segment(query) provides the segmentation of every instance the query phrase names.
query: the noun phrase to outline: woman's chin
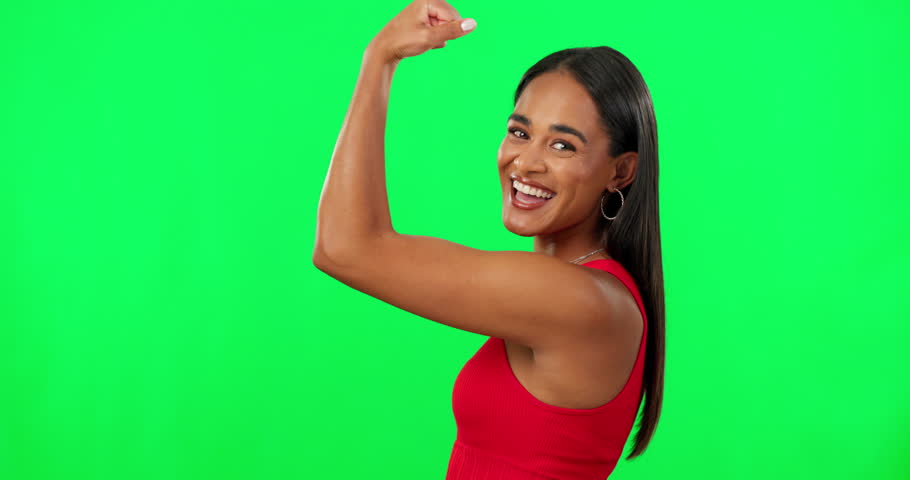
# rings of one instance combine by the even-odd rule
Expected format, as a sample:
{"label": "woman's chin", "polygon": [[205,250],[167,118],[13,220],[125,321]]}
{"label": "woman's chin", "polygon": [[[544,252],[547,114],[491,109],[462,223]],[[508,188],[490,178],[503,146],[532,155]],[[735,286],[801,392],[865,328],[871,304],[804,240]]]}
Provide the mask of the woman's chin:
{"label": "woman's chin", "polygon": [[503,220],[503,224],[506,229],[510,232],[517,235],[527,237],[531,237],[535,236],[539,233],[537,229],[531,226],[526,225],[522,224],[517,224],[510,219],[506,217]]}

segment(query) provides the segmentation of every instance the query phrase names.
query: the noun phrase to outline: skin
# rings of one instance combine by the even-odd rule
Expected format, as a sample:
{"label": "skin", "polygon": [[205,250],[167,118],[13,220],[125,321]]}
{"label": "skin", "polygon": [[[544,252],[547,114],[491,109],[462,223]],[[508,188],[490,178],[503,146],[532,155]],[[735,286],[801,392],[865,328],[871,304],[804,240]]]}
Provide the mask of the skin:
{"label": "skin", "polygon": [[[403,59],[446,46],[447,42],[471,34],[460,29],[462,17],[443,0],[416,0],[395,17],[367,45],[349,109],[337,141],[319,203],[313,263],[321,271],[347,285],[422,318],[465,331],[504,339],[512,372],[531,394],[548,404],[573,408],[590,408],[611,400],[628,379],[641,342],[642,320],[636,302],[618,278],[601,270],[573,264],[568,261],[597,248],[593,226],[599,211],[599,194],[609,185],[623,185],[634,177],[634,155],[613,159],[605,155],[609,140],[604,132],[598,132],[596,111],[581,87],[563,76],[546,74],[531,82],[514,111],[528,116],[535,126],[524,129],[528,139],[505,138],[498,155],[505,202],[512,185],[507,175],[513,172],[552,187],[558,195],[539,210],[519,212],[510,204],[503,204],[503,222],[510,231],[535,238],[535,251],[483,251],[435,237],[398,233],[392,226],[385,180],[384,139],[389,93],[394,72]],[[578,128],[590,141],[586,147],[572,137],[576,152],[561,152],[558,140],[570,141],[566,134],[550,134],[543,129],[556,121]]]}
{"label": "skin", "polygon": [[[521,236],[534,236],[534,251],[569,261],[577,257],[576,252],[586,253],[600,248],[597,224],[601,215],[600,202],[602,196],[627,185],[634,180],[638,157],[636,152],[627,152],[617,157],[609,156],[610,139],[602,125],[596,105],[584,88],[569,73],[558,71],[543,74],[531,81],[522,93],[513,112],[528,118],[532,125],[509,118],[507,133],[499,148],[498,163],[503,193],[503,223],[508,230]],[[513,174],[540,183],[557,194],[542,207],[531,211],[517,208],[511,204]],[[586,140],[570,133],[548,131],[550,124],[565,124],[580,132]],[[610,257],[603,251],[583,261]]]}

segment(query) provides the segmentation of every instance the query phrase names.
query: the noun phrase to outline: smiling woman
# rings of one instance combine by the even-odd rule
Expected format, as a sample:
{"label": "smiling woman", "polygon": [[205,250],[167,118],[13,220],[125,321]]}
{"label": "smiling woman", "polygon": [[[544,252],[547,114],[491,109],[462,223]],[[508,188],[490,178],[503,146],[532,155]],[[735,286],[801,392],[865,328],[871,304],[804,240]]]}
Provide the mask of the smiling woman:
{"label": "smiling woman", "polygon": [[[503,195],[503,225],[515,234],[534,238],[534,252],[479,250],[437,238],[399,233],[392,228],[385,182],[384,134],[390,84],[401,61],[466,35],[477,25],[441,0],[418,0],[407,6],[380,31],[365,50],[352,100],[334,151],[319,206],[313,262],[323,272],[353,288],[429,320],[490,338],[460,372],[453,394],[453,410],[459,431],[449,462],[448,479],[524,478],[603,479],[615,468],[644,398],[644,414],[630,459],[643,453],[657,425],[662,397],[664,341],[664,305],[658,209],[656,125],[650,95],[639,72],[625,56],[608,47],[566,49],[550,55],[533,66],[520,80],[497,159]],[[619,205],[609,206],[610,192],[618,193]]]}

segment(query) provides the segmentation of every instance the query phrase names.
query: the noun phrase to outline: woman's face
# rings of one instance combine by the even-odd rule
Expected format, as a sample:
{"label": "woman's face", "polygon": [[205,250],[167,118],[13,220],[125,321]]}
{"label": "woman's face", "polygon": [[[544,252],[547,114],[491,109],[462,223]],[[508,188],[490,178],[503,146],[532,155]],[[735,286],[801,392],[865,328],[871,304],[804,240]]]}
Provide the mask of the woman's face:
{"label": "woman's face", "polygon": [[[609,186],[615,170],[613,159],[608,155],[609,139],[601,124],[597,107],[584,88],[567,73],[549,72],[540,75],[530,82],[522,93],[507,124],[507,133],[498,151],[498,165],[503,193],[503,223],[508,230],[523,237],[554,233],[587,221],[593,228],[600,213],[600,198]],[[548,200],[520,193],[512,184],[515,178],[543,185]]]}

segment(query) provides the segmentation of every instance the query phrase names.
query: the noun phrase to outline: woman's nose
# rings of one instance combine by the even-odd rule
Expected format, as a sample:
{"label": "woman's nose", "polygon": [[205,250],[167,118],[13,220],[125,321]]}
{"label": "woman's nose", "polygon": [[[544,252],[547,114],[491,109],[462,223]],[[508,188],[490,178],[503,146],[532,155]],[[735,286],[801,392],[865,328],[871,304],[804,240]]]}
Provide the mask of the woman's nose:
{"label": "woman's nose", "polygon": [[526,152],[526,153],[516,158],[515,161],[516,167],[519,172],[544,172],[546,168],[545,164],[540,155],[538,155],[532,152]]}

